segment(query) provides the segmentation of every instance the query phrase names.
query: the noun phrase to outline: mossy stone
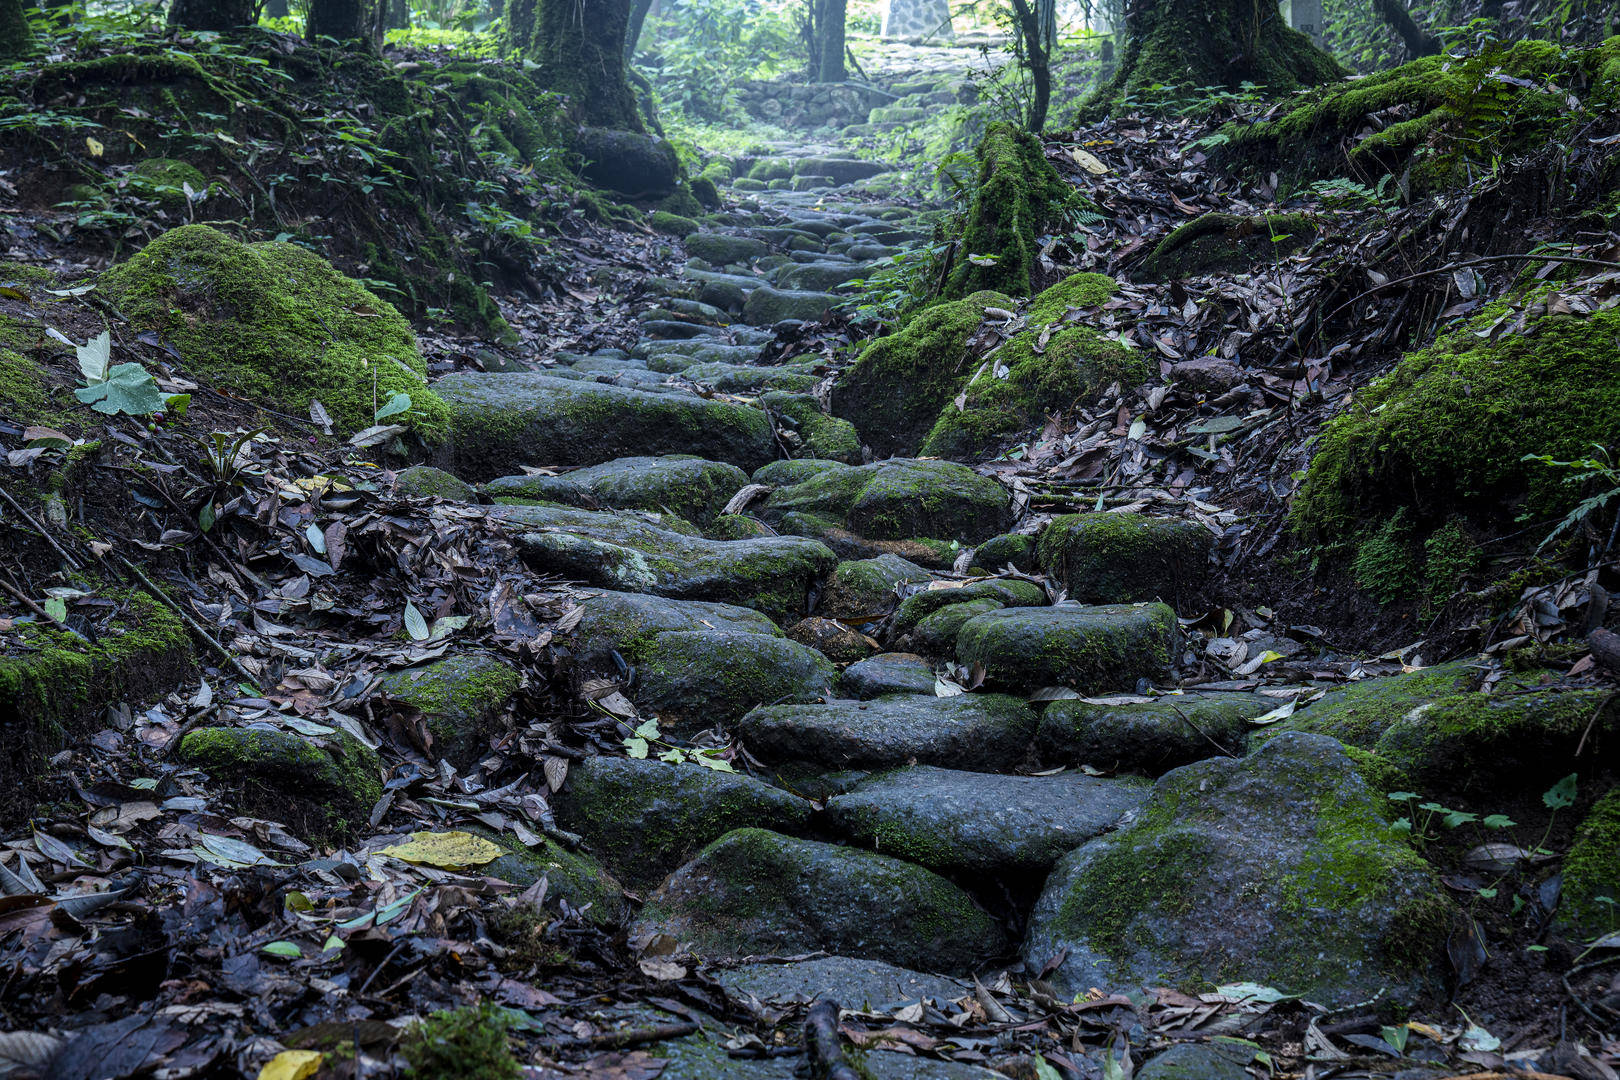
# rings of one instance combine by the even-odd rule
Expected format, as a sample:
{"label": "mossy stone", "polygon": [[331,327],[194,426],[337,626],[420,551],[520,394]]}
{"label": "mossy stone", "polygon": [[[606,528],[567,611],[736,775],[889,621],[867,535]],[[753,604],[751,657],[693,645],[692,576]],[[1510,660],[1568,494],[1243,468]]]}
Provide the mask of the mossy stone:
{"label": "mossy stone", "polygon": [[553,801],[559,824],[584,836],[594,853],[633,888],[650,888],[703,847],[736,828],[754,826],[790,834],[801,833],[809,827],[811,810],[809,802],[746,775],[715,771],[693,763],[674,764],[656,760],[596,756],[572,767],[566,787]]}
{"label": "mossy stone", "polygon": [[779,521],[792,512],[831,519],[859,537],[876,540],[923,538],[972,542],[992,535],[1011,521],[1007,492],[999,483],[952,462],[892,459],[868,465],[824,473],[772,493],[758,512],[768,522]]}
{"label": "mossy stone", "polygon": [[473,487],[446,471],[426,465],[414,465],[400,471],[396,477],[394,487],[396,494],[407,497],[434,497],[457,502],[477,502],[477,492]]}
{"label": "mossy stone", "polygon": [[1252,719],[1277,709],[1283,702],[1263,695],[1231,692],[1166,696],[1152,701],[1109,704],[1070,699],[1052,702],[1042,715],[1036,742],[1044,764],[1091,765],[1101,769],[1158,775],[1170,769],[1224,753],[1241,756],[1245,750]]}
{"label": "mossy stone", "polygon": [[955,885],[928,870],[879,855],[815,841],[794,839],[749,827],[726,834],[675,873],[650,897],[631,935],[661,932],[692,943],[699,953],[712,957],[821,952],[960,973],[1000,953],[1008,944],[1001,926]]}
{"label": "mossy stone", "polygon": [[968,621],[980,615],[1002,609],[1005,605],[997,598],[985,596],[977,599],[965,599],[942,607],[922,619],[898,645],[928,654],[952,653],[960,630]]}
{"label": "mossy stone", "polygon": [[1581,938],[1594,937],[1620,928],[1620,787],[1611,790],[1596,802],[1577,832],[1562,864],[1562,889],[1556,924],[1566,934]]}
{"label": "mossy stone", "polygon": [[642,712],[659,717],[676,730],[696,730],[736,720],[757,705],[784,702],[808,702],[827,696],[837,672],[830,661],[814,649],[788,638],[731,630],[672,630],[657,635],[647,649],[630,694]]}
{"label": "mossy stone", "polygon": [[1137,1074],[1138,1080],[1246,1080],[1251,1076],[1245,1066],[1256,1057],[1256,1048],[1239,1045],[1236,1040],[1216,1041],[1208,1043],[1178,1043],[1149,1059]]}
{"label": "mossy stone", "polygon": [[181,738],[175,760],[207,772],[213,779],[238,787],[243,807],[261,816],[288,821],[294,828],[336,837],[355,836],[382,795],[380,760],[376,752],[342,730],[321,737],[319,741],[281,729],[212,727],[195,729]]}
{"label": "mossy stone", "polygon": [[898,637],[908,633],[929,616],[947,606],[990,598],[1005,607],[1036,607],[1045,605],[1047,598],[1041,587],[1035,583],[1014,578],[989,578],[971,581],[956,587],[926,589],[907,596],[897,608],[890,626],[892,634]]}
{"label": "mossy stone", "polygon": [[764,242],[750,237],[714,232],[702,232],[696,230],[685,236],[684,243],[688,254],[704,260],[717,267],[738,263],[745,264],[754,258],[767,254],[770,249]]}
{"label": "mossy stone", "polygon": [[1013,533],[994,537],[974,549],[971,564],[988,572],[1002,571],[1008,566],[1026,573],[1033,571],[1035,567],[1036,540],[1034,536]]}
{"label": "mossy stone", "polygon": [[1058,863],[1031,915],[1022,958],[1033,969],[1062,956],[1051,980],[1064,993],[1161,985],[1197,991],[1219,983],[1256,982],[1336,1008],[1382,995],[1396,1005],[1409,1005],[1433,990],[1453,912],[1431,869],[1384,817],[1387,801],[1363,782],[1337,742],[1323,736],[1288,733],[1246,759],[1214,758],[1175,770],[1160,779],[1137,817],[1117,832],[1084,845]]}
{"label": "mossy stone", "polygon": [[838,471],[848,467],[846,463],[834,460],[813,458],[798,458],[771,462],[755,470],[751,478],[752,482],[781,487],[792,486],[824,473]]}
{"label": "mossy stone", "polygon": [[733,465],[685,455],[621,458],[554,476],[515,476],[496,478],[482,487],[490,497],[522,498],[584,506],[669,512],[703,527],[711,522],[748,480],[748,474]]}
{"label": "mossy stone", "polygon": [[1172,679],[1180,631],[1174,612],[1164,604],[1072,606],[1005,608],[974,617],[962,626],[956,638],[956,657],[963,665],[983,664],[992,684],[1030,689],[1048,686],[1066,686],[1085,692],[1134,689],[1140,678],[1162,683]]}
{"label": "mossy stone", "polygon": [[735,726],[738,735],[757,758],[774,764],[802,763],[830,770],[889,768],[905,764],[932,764],[978,772],[995,772],[1013,769],[1026,755],[1036,727],[1036,716],[1023,700],[1002,695],[974,693],[946,698],[906,694],[881,697],[870,701],[834,701],[817,705],[775,705],[754,709]]}
{"label": "mossy stone", "polygon": [[701,227],[697,221],[691,218],[661,210],[655,210],[648,217],[648,225],[657,232],[676,237],[684,237],[698,231]]}
{"label": "mossy stone", "polygon": [[520,670],[487,653],[467,653],[443,658],[421,666],[394,671],[385,675],[378,685],[390,698],[422,711],[432,740],[432,751],[462,771],[470,769],[489,752],[488,740],[507,705],[523,684]]}
{"label": "mossy stone", "polygon": [[148,158],[137,162],[130,172],[136,189],[149,192],[166,209],[183,208],[189,201],[185,191],[186,185],[192,189],[193,197],[201,199],[211,185],[200,170],[188,163],[168,158]]}
{"label": "mossy stone", "polygon": [[792,320],[811,322],[819,321],[826,312],[838,303],[838,299],[828,293],[778,289],[763,285],[750,292],[743,305],[742,318],[750,326],[769,327],[781,322]]}
{"label": "mossy stone", "polygon": [[822,592],[818,606],[819,613],[835,619],[875,618],[886,614],[895,604],[895,587],[900,584],[928,581],[932,576],[930,571],[894,554],[884,554],[871,559],[839,562]]}
{"label": "mossy stone", "polygon": [[1266,214],[1248,216],[1223,213],[1207,213],[1172,230],[1141,263],[1143,280],[1172,280],[1220,270],[1238,270],[1273,262],[1310,244],[1317,235],[1316,225],[1305,215],[1296,213]]}
{"label": "mossy stone", "polygon": [[1064,586],[1071,598],[1088,604],[1114,604],[1163,599],[1180,608],[1199,597],[1207,580],[1213,539],[1209,530],[1196,522],[1131,513],[1089,513],[1055,517],[1040,535],[1037,553],[1041,568]]}
{"label": "mossy stone", "polygon": [[936,680],[933,664],[914,654],[891,652],[876,655],[850,665],[840,676],[839,690],[842,695],[860,700],[868,700],[893,694],[911,694],[934,695]]}
{"label": "mossy stone", "polygon": [[711,630],[777,636],[782,633],[768,617],[753,609],[722,603],[673,599],[650,595],[601,590],[581,600],[582,612],[569,640],[576,664],[589,671],[616,667],[610,656],[615,651],[629,664],[640,664],[652,655],[657,636],[666,632]]}
{"label": "mossy stone", "polygon": [[777,534],[772,529],[756,518],[745,514],[721,514],[716,517],[705,532],[709,538],[719,540],[741,540],[772,536]]}
{"label": "mossy stone", "polygon": [[409,322],[386,302],[309,250],[287,242],[242,243],[208,226],[190,225],[171,230],[101,276],[98,285],[138,329],[155,332],[175,346],[192,373],[288,412],[304,415],[318,399],[342,429],[352,432],[374,424],[373,403],[386,404],[396,392],[410,395],[411,409],[390,419],[431,440],[444,433],[447,409],[425,380],[426,369]]}
{"label": "mossy stone", "polygon": [[[1390,676],[1369,678],[1329,690],[1324,696],[1271,727],[1253,733],[1250,741],[1257,745],[1287,730],[1326,734],[1349,746],[1370,750],[1397,721],[1422,705],[1472,689],[1483,676],[1484,669],[1471,661],[1460,660]],[[1519,678],[1510,675],[1510,688],[1519,688],[1526,684]]]}
{"label": "mossy stone", "polygon": [[789,638],[819,653],[838,665],[848,664],[864,659],[878,650],[879,646],[869,638],[834,619],[812,616],[793,624],[786,633]]}
{"label": "mossy stone", "polygon": [[546,836],[533,847],[527,847],[513,835],[499,833],[480,825],[472,825],[469,830],[505,848],[508,853],[481,868],[482,875],[525,889],[533,885],[543,877],[547,880],[547,896],[560,898],[576,909],[583,910],[585,918],[594,925],[609,929],[621,925],[627,913],[623,887],[596,858],[586,853],[569,850]]}
{"label": "mossy stone", "polygon": [[802,396],[802,392],[811,389],[821,380],[806,371],[790,366],[768,366],[748,364],[714,363],[699,363],[684,368],[680,374],[683,380],[722,392],[736,394],[756,394],[773,391]]}
{"label": "mossy stone", "polygon": [[[760,404],[783,420],[781,438],[790,443],[792,452],[805,454],[817,460],[834,460],[854,465],[862,463],[862,454],[860,438],[854,426],[847,421],[830,415],[823,411],[818,400],[811,394],[772,390],[760,396]],[[810,375],[811,379],[818,383],[820,378]]]}

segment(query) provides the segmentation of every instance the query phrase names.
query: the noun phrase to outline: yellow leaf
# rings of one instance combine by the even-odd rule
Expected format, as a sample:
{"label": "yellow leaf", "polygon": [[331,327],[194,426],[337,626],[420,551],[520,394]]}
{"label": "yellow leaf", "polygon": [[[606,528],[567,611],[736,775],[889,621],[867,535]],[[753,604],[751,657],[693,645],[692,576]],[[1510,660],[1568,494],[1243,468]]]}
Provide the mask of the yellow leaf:
{"label": "yellow leaf", "polygon": [[1069,152],[1072,159],[1082,168],[1093,175],[1102,175],[1108,171],[1108,167],[1099,159],[1088,151],[1077,148],[1071,148]]}
{"label": "yellow leaf", "polygon": [[258,1080],[305,1080],[319,1069],[325,1056],[321,1051],[307,1050],[287,1050],[278,1054],[263,1066],[258,1076]]}
{"label": "yellow leaf", "polygon": [[92,157],[101,157],[104,151],[104,147],[102,143],[93,137],[86,137],[85,141],[88,151]]}
{"label": "yellow leaf", "polygon": [[381,853],[412,863],[423,864],[445,869],[456,869],[487,864],[507,854],[503,848],[485,839],[459,830],[441,833],[421,832],[413,833],[405,843],[384,848]]}

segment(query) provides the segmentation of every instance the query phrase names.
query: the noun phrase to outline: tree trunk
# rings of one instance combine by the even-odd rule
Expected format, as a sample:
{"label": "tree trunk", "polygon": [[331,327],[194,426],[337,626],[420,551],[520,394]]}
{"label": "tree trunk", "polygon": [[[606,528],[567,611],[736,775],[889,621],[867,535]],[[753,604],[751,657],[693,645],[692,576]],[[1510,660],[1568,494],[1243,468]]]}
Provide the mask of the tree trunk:
{"label": "tree trunk", "polygon": [[627,76],[625,52],[628,39],[630,0],[508,0],[508,39],[539,66],[534,75],[539,84],[567,98],[569,115],[576,123],[642,133],[644,129]]}
{"label": "tree trunk", "polygon": [[258,22],[258,0],[173,0],[168,15],[167,23],[170,28],[197,31],[231,32]]}
{"label": "tree trunk", "polygon": [[1216,85],[1234,87],[1249,81],[1275,92],[1290,91],[1343,78],[1345,71],[1331,55],[1316,47],[1309,37],[1287,26],[1273,0],[1135,0],[1125,12],[1126,48],[1119,70],[1081,113],[1088,119],[1107,112],[1126,98],[1165,94],[1164,87],[1174,87],[1174,94],[1190,98],[1199,87]]}
{"label": "tree trunk", "polygon": [[363,40],[369,41],[372,33],[371,16],[366,0],[310,0],[309,12],[306,24],[306,38],[313,42],[325,37],[344,42]]}
{"label": "tree trunk", "polygon": [[408,0],[385,0],[382,6],[383,14],[383,30],[408,29],[411,24],[410,20],[411,10]]}
{"label": "tree trunk", "polygon": [[[1385,22],[1400,35],[1411,59],[1440,54],[1441,46],[1437,39],[1425,33],[1417,24],[1401,0],[1373,0],[1374,9]],[[1500,14],[1500,3],[1496,10]]]}
{"label": "tree trunk", "polygon": [[1032,9],[1028,0],[1013,0],[1013,7],[1023,50],[1022,62],[1031,75],[1033,90],[1025,123],[1026,129],[1038,136],[1044,129],[1051,97],[1050,49],[1055,37],[1055,25],[1049,35],[1044,16],[1055,8],[1044,4],[1045,10]]}
{"label": "tree trunk", "polygon": [[821,11],[818,47],[819,56],[815,65],[817,82],[843,82],[847,78],[844,57],[846,42],[846,0],[820,0]]}
{"label": "tree trunk", "polygon": [[626,60],[628,64],[632,61],[640,40],[645,21],[653,5],[653,0],[632,0],[626,43]]}
{"label": "tree trunk", "polygon": [[290,12],[288,0],[266,0],[263,11],[264,15],[269,18],[285,18],[289,16]]}
{"label": "tree trunk", "polygon": [[33,34],[26,17],[22,0],[0,0],[0,62],[25,58],[34,52]]}

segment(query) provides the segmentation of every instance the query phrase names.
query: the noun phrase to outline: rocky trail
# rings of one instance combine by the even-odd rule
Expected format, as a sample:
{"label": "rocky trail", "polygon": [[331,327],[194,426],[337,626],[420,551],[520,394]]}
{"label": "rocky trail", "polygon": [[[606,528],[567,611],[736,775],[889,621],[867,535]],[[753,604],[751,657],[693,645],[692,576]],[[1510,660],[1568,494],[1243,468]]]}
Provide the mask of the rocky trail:
{"label": "rocky trail", "polygon": [[[1380,625],[1359,642],[1311,623],[1334,597],[1269,596],[1260,563],[1282,527],[1247,525],[1276,482],[1245,464],[1310,429],[1355,374],[1321,357],[1287,375],[1238,370],[1229,343],[1271,354],[1303,324],[1272,318],[1290,298],[1320,313],[1345,285],[1272,249],[1198,288],[1247,314],[1182,319],[1195,295],[1136,269],[1149,244],[1045,246],[1033,302],[980,290],[956,301],[914,348],[964,381],[959,398],[857,349],[846,300],[893,257],[934,242],[947,213],[922,162],[900,172],[873,147],[970,91],[971,43],[889,53],[872,99],[784,99],[815,132],[727,157],[713,214],[651,213],[620,266],[599,239],[585,331],[563,337],[541,306],[505,298],[526,344],[498,352],[423,333],[442,440],[416,465],[388,457],[388,419],[373,401],[347,444],[315,410],[258,426],[245,400],[198,389],[158,337],[115,322],[117,354],[148,362],[215,427],[208,508],[236,531],[198,530],[180,509],[190,467],[127,416],[107,420],[108,454],[46,425],[0,427],[12,470],[36,469],[41,493],[12,566],[102,568],[117,590],[12,579],[20,621],[92,643],[71,662],[34,645],[6,657],[0,694],[59,731],[15,737],[0,809],[0,1059],[54,1077],[249,1073],[290,1050],[342,1051],[354,1080],[384,1067],[402,1017],[481,1000],[498,1006],[529,1049],[528,1076],[680,1080],[838,1075],[890,1078],[1392,1076],[1615,1075],[1613,948],[1578,953],[1570,941],[1597,928],[1617,806],[1611,793],[1578,831],[1573,772],[1612,773],[1613,685],[1592,660],[1539,647],[1534,616],[1508,648],[1432,666],[1426,632]],[[1159,232],[1168,200],[1243,214],[1254,189],[1206,190],[1199,155],[1130,217],[1124,185],[1190,132],[1171,119],[1152,132],[1115,127],[1089,144],[1113,163],[1114,213],[1092,236]],[[1047,414],[980,381],[1016,386],[1082,315],[1114,336],[1097,349],[1093,410],[1000,456],[974,449]],[[0,278],[7,318],[42,317],[71,344],[92,339],[103,313],[67,282]],[[1133,355],[1145,345],[1171,389],[1139,408]],[[1574,581],[1546,603],[1573,622],[1593,594]],[[1565,294],[1608,299],[1613,276],[1591,272]],[[817,127],[816,109],[854,109],[853,124]],[[197,259],[167,242],[137,259]],[[346,294],[337,304],[364,323],[376,314]],[[118,466],[137,447],[156,467]]]}

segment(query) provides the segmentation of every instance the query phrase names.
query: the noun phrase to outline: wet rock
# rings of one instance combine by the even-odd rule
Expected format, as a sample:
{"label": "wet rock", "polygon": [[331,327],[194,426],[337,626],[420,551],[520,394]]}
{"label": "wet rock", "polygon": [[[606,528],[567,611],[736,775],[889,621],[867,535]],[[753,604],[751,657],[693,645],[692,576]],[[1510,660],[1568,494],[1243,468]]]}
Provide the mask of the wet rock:
{"label": "wet rock", "polygon": [[647,366],[652,370],[664,373],[677,373],[695,365],[708,363],[749,364],[758,358],[759,346],[728,344],[699,340],[679,342],[649,342],[645,344]]}
{"label": "wet rock", "polygon": [[417,465],[401,470],[395,478],[394,490],[397,495],[408,497],[435,497],[456,502],[477,502],[477,493],[473,487],[447,472],[429,466]]}
{"label": "wet rock", "polygon": [[726,393],[753,394],[768,390],[775,391],[797,392],[809,390],[819,382],[819,378],[795,367],[747,365],[714,363],[702,363],[687,367],[681,372],[680,379]]}
{"label": "wet rock", "polygon": [[1246,748],[1252,718],[1273,711],[1282,704],[1278,699],[1248,693],[1212,693],[1169,696],[1152,701],[1105,704],[1075,700],[1057,701],[1048,706],[1041,719],[1036,743],[1044,762],[1055,764],[1087,764],[1107,770],[1138,772],[1156,775],[1175,767],[1220,754],[1242,756]]}
{"label": "wet rock", "polygon": [[1334,1007],[1369,1000],[1382,991],[1392,1003],[1409,1003],[1431,988],[1452,912],[1428,865],[1386,824],[1384,797],[1366,786],[1337,741],[1289,732],[1246,759],[1215,758],[1177,769],[1159,780],[1145,806],[1125,828],[1081,847],[1058,863],[1031,915],[1022,957],[1033,969],[1068,951],[1051,980],[1064,992],[1159,985],[1191,988],[1213,982],[1254,981]]}
{"label": "wet rock", "polygon": [[780,423],[782,437],[792,452],[806,454],[821,460],[831,459],[858,465],[862,460],[861,444],[858,433],[849,422],[826,414],[812,394],[774,390],[761,395],[758,403],[776,415]]}
{"label": "wet rock", "polygon": [[746,406],[706,400],[693,395],[665,394],[523,373],[494,374],[464,372],[447,375],[434,385],[450,406],[452,439],[449,454],[464,474],[484,478],[514,473],[518,464],[589,465],[626,456],[690,453],[753,470],[776,456],[775,442],[764,412]]}
{"label": "wet rock", "polygon": [[622,194],[642,198],[664,196],[676,191],[680,179],[680,167],[673,147],[666,140],[643,134],[604,128],[581,127],[572,138],[572,149],[584,159],[583,176],[592,183]]}
{"label": "wet rock", "polygon": [[615,666],[610,655],[616,651],[629,663],[638,664],[647,656],[647,650],[660,634],[673,631],[720,631],[781,636],[781,632],[769,618],[754,609],[722,603],[670,599],[653,595],[602,591],[581,599],[582,613],[569,641],[578,664],[589,669],[606,670]]}
{"label": "wet rock", "polygon": [[929,1000],[941,1009],[968,993],[961,984],[938,976],[919,973],[874,960],[858,960],[838,955],[788,963],[747,964],[717,972],[715,978],[729,993],[744,1002],[751,998],[763,1003],[788,1004],[810,1003],[825,998],[836,1000],[843,1008],[862,1011],[888,1013],[908,1004]]}
{"label": "wet rock", "polygon": [[770,248],[763,242],[753,238],[713,232],[698,232],[686,237],[684,243],[689,254],[717,266],[735,263],[745,263],[754,258],[767,254]]}
{"label": "wet rock", "polygon": [[1004,950],[1006,940],[999,924],[978,908],[964,891],[930,871],[873,853],[747,828],[728,833],[675,873],[650,896],[631,937],[665,932],[713,958],[820,951],[951,973],[967,970]]}
{"label": "wet rock", "polygon": [[827,177],[839,185],[848,184],[874,176],[886,171],[888,167],[882,163],[861,159],[849,159],[814,157],[804,157],[793,161],[793,175]]}
{"label": "wet rock", "polygon": [[622,515],[557,507],[497,506],[490,514],[519,532],[518,544],[526,560],[537,568],[627,592],[647,592],[678,599],[709,599],[754,608],[778,621],[805,614],[810,589],[836,566],[836,557],[822,544],[805,538],[788,536],[719,542],[685,535]]}
{"label": "wet rock", "polygon": [[834,460],[811,458],[773,461],[755,470],[751,478],[752,482],[782,487],[794,485],[828,472],[840,471],[849,467],[846,463]]}
{"label": "wet rock", "polygon": [[867,700],[891,694],[919,694],[933,696],[936,679],[932,664],[917,655],[908,653],[883,653],[850,665],[841,675],[838,686],[841,694],[861,700]]}
{"label": "wet rock", "polygon": [[697,764],[598,756],[585,759],[570,770],[567,784],[553,801],[559,824],[585,837],[595,855],[633,888],[649,888],[705,846],[734,829],[752,825],[787,834],[804,832],[810,821],[810,803],[749,776],[715,771]]}
{"label": "wet rock", "polygon": [[489,737],[496,730],[505,708],[522,684],[522,672],[488,653],[455,654],[422,666],[394,671],[384,676],[379,685],[390,698],[421,711],[431,740],[430,752],[462,770],[470,770],[489,750]]}
{"label": "wet rock", "polygon": [[[1620,899],[1620,788],[1614,788],[1597,801],[1576,833],[1562,864],[1561,897],[1557,911],[1556,926],[1563,933],[1574,938],[1589,939],[1615,929],[1615,901]],[[1606,904],[1600,897],[1609,898]]]}
{"label": "wet rock", "polygon": [[1112,604],[1163,599],[1174,604],[1197,595],[1206,581],[1213,539],[1208,529],[1194,522],[1135,514],[1090,513],[1054,518],[1039,538],[1038,557],[1042,568],[1065,586],[1071,598],[1083,603]]}
{"label": "wet rock", "polygon": [[877,646],[863,635],[832,619],[814,616],[801,620],[788,630],[788,638],[814,649],[838,664],[847,664],[863,659],[877,650]]}
{"label": "wet rock", "polygon": [[972,542],[994,534],[1011,520],[1006,490],[998,483],[952,462],[895,459],[826,473],[772,493],[759,513],[768,521],[779,520],[791,513],[824,520],[865,539],[884,540],[927,538]]}
{"label": "wet rock", "polygon": [[785,320],[817,321],[838,302],[837,298],[826,293],[782,290],[764,286],[752,290],[742,307],[742,318],[749,324],[755,326],[771,326]]}
{"label": "wet rock", "polygon": [[497,478],[484,485],[484,492],[491,497],[522,498],[574,505],[670,512],[701,525],[707,525],[748,481],[748,475],[736,466],[685,455],[622,458],[555,476],[514,476]]}
{"label": "wet rock", "polygon": [[981,615],[964,624],[957,637],[956,659],[967,665],[983,663],[988,679],[998,684],[1021,687],[1066,686],[1083,691],[1134,689],[1139,678],[1164,683],[1172,678],[1179,631],[1174,612],[1163,604],[1089,606],[1065,604],[1057,607],[1004,609]]}
{"label": "wet rock", "polygon": [[818,292],[844,291],[843,287],[851,280],[865,276],[866,268],[850,262],[813,262],[795,265],[779,274],[776,279],[779,287],[789,290],[804,290]]}
{"label": "wet rock", "polygon": [[980,545],[973,553],[971,565],[989,572],[1000,572],[1010,565],[1015,569],[1026,573],[1033,572],[1036,564],[1035,556],[1036,542],[1033,536],[1021,534],[1003,534]]}
{"label": "wet rock", "polygon": [[1248,1080],[1250,1075],[1245,1066],[1254,1058],[1254,1050],[1234,1043],[1180,1043],[1151,1058],[1137,1073],[1138,1080]]}
{"label": "wet rock", "polygon": [[1043,606],[1047,600],[1044,591],[1034,583],[1017,579],[987,579],[959,585],[955,582],[945,583],[956,587],[932,588],[913,593],[902,601],[894,616],[892,630],[896,636],[907,634],[930,615],[946,607],[971,601],[990,599],[1005,607],[1022,607]]}
{"label": "wet rock", "polygon": [[911,766],[880,774],[827,801],[827,817],[842,838],[947,874],[1044,874],[1060,857],[1113,826],[1123,814],[1143,804],[1149,787],[1141,781],[1102,779],[1072,772],[1049,776],[995,776],[927,766]]}
{"label": "wet rock", "polygon": [[911,763],[940,765],[980,772],[993,772],[1012,768],[1025,757],[1036,726],[1035,714],[1020,699],[992,694],[971,694],[945,698],[903,694],[865,702],[841,701],[818,705],[784,705],[756,708],[738,723],[737,732],[754,755],[769,762],[801,761],[831,769],[877,769]]}
{"label": "wet rock", "polygon": [[508,853],[481,868],[480,874],[526,889],[544,877],[547,882],[547,896],[563,898],[574,908],[583,910],[586,920],[605,929],[622,924],[627,913],[622,886],[596,859],[587,854],[566,849],[551,839],[542,837],[533,847],[526,846],[513,835],[497,833],[482,826],[472,826],[471,831],[505,848]]}
{"label": "wet rock", "polygon": [[211,727],[195,729],[183,736],[176,750],[176,761],[206,771],[214,781],[238,788],[242,805],[260,816],[287,821],[295,830],[327,835],[351,835],[366,823],[372,807],[382,795],[378,754],[340,729],[317,739],[278,729]]}
{"label": "wet rock", "polygon": [[989,596],[973,600],[967,600],[942,607],[919,622],[910,633],[899,639],[898,644],[927,654],[951,653],[954,649],[955,643],[961,629],[971,618],[1005,607],[1000,600]]}
{"label": "wet rock", "polygon": [[658,635],[646,649],[630,694],[640,710],[656,715],[677,729],[695,730],[736,719],[756,706],[776,702],[810,702],[828,696],[837,670],[820,652],[798,641],[758,634],[706,629],[690,631],[669,631]]}
{"label": "wet rock", "polygon": [[839,619],[876,618],[885,614],[895,605],[895,586],[901,583],[928,581],[932,575],[929,571],[896,555],[886,554],[870,559],[840,562],[819,598],[818,610],[829,617]]}
{"label": "wet rock", "polygon": [[1171,379],[1201,393],[1212,395],[1218,395],[1246,381],[1247,377],[1241,368],[1232,361],[1213,356],[1205,356],[1172,364],[1170,374]]}
{"label": "wet rock", "polygon": [[756,518],[743,514],[722,514],[717,517],[707,530],[707,534],[710,538],[720,540],[740,540],[774,536],[776,532]]}

